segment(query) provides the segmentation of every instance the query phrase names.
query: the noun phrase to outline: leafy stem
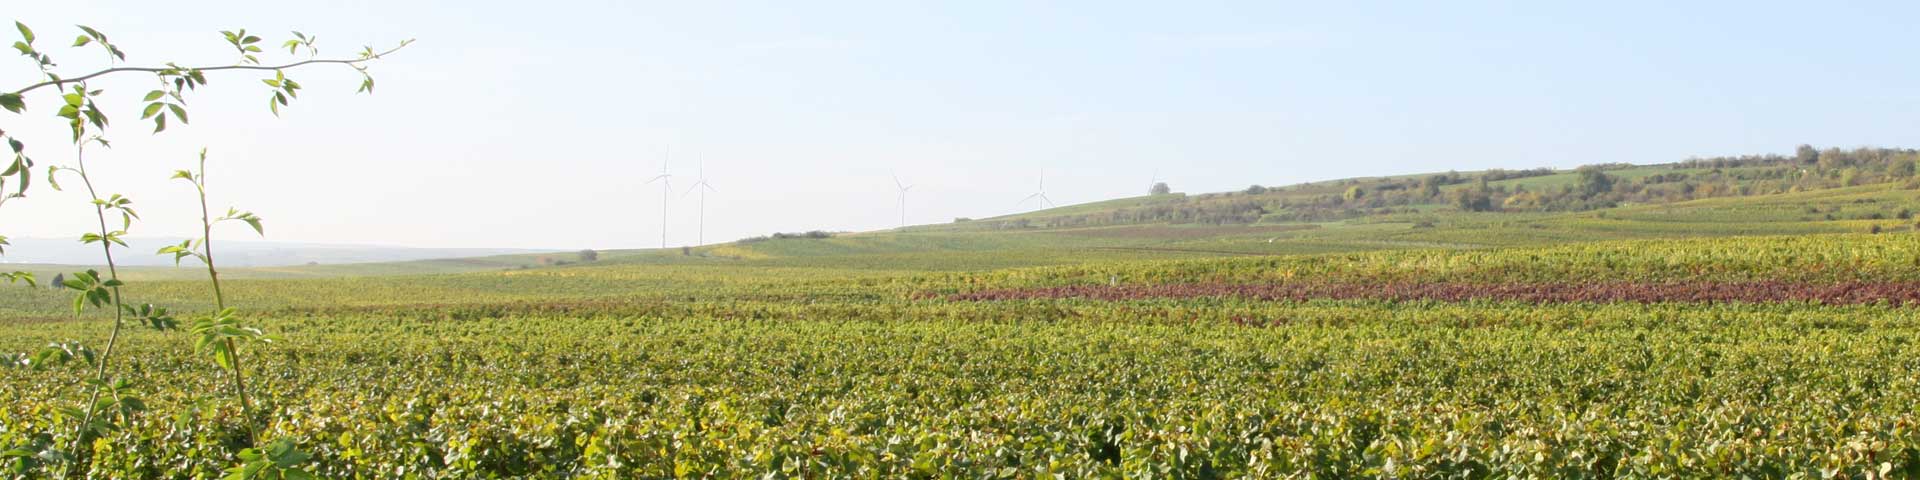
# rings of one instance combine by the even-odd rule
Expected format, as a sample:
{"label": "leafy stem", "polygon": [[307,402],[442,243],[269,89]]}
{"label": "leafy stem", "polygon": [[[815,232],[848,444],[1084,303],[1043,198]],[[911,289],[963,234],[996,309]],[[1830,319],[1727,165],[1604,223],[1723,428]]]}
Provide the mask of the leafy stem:
{"label": "leafy stem", "polygon": [[[82,422],[77,426],[73,441],[72,452],[79,453],[99,411],[99,401],[103,386],[108,386],[107,371],[119,337],[122,331],[124,315],[120,287],[122,283],[117,276],[117,266],[113,256],[112,245],[116,243],[125,244],[119,238],[136,215],[127,206],[132,202],[117,195],[113,196],[113,201],[101,199],[88,174],[85,158],[87,144],[96,142],[104,146],[108,144],[98,136],[76,143],[76,167],[68,170],[76,172],[94,203],[99,232],[83,236],[83,242],[89,243],[100,242],[108,271],[108,278],[93,289],[83,291],[82,297],[90,296],[97,306],[104,302],[98,300],[99,294],[109,292],[114,314],[114,321],[108,341],[96,364],[96,369],[87,402],[83,406]],[[121,210],[123,221],[123,229],[119,231],[108,230],[107,215],[109,209]],[[77,277],[69,283],[81,281]]]}
{"label": "leafy stem", "polygon": [[250,445],[258,444],[259,436],[256,430],[250,397],[246,385],[236,339],[253,340],[264,338],[259,330],[241,326],[234,310],[227,307],[214,257],[211,236],[213,225],[226,221],[244,221],[260,234],[264,234],[259,218],[251,213],[229,209],[228,214],[218,219],[211,218],[206,192],[206,149],[200,151],[198,171],[179,170],[175,172],[173,178],[186,180],[195,187],[202,215],[203,237],[160,249],[157,254],[174,254],[176,263],[187,257],[197,258],[205,265],[214,293],[217,313],[212,317],[196,321],[192,331],[201,337],[196,343],[197,349],[212,350],[217,364],[232,371],[232,387],[241,405]]}

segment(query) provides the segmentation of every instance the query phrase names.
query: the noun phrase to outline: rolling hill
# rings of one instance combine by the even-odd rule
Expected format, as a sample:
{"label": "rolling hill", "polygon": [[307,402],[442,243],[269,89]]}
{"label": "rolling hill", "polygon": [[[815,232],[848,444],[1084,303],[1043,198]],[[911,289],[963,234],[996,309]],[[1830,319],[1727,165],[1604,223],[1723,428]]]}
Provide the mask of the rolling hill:
{"label": "rolling hill", "polygon": [[[1920,209],[1920,182],[1913,172],[1920,153],[1910,149],[1863,148],[1851,150],[1827,149],[1807,158],[1772,155],[1698,159],[1658,165],[1597,165],[1568,170],[1446,172],[1337,180],[1205,194],[1174,193],[1114,199],[1010,215],[880,231],[821,235],[779,235],[686,249],[602,250],[598,261],[582,266],[573,252],[524,253],[401,261],[226,268],[222,276],[238,279],[278,279],[447,274],[630,265],[727,265],[769,267],[830,267],[889,271],[972,270],[1119,260],[1310,254],[1411,249],[1469,249],[1547,245],[1583,241],[1836,233],[1912,233],[1916,228],[1913,212]],[[122,270],[132,280],[200,278],[197,269],[135,265]],[[67,265],[26,265],[23,269],[44,275],[76,269]]]}

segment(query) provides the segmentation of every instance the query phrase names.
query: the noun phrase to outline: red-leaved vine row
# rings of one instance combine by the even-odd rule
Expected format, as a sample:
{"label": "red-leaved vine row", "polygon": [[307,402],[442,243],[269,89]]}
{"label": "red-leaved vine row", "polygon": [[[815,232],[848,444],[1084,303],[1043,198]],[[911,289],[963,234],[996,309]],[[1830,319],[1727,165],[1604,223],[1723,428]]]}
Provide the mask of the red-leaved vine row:
{"label": "red-leaved vine row", "polygon": [[1894,282],[1884,283],[1850,282],[1819,284],[1765,281],[1757,282],[1690,282],[1644,283],[1631,282],[1482,284],[1474,283],[1391,283],[1383,284],[1315,283],[1251,284],[1199,283],[1151,285],[1092,285],[990,290],[943,296],[952,301],[988,301],[1042,299],[1137,300],[1219,297],[1269,301],[1344,300],[1439,301],[1511,301],[1537,303],[1589,302],[1692,303],[1734,302],[1813,302],[1829,304],[1866,304],[1880,302],[1904,305],[1920,305],[1920,282]]}

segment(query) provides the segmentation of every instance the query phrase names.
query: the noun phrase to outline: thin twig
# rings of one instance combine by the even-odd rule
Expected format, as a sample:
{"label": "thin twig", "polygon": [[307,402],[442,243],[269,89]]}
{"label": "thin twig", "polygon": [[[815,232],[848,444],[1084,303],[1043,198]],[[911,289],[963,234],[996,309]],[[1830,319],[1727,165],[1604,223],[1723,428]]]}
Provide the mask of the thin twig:
{"label": "thin twig", "polygon": [[[114,321],[108,343],[98,362],[95,378],[99,383],[92,386],[88,401],[85,407],[85,415],[76,432],[73,446],[76,462],[80,455],[80,449],[85,446],[83,442],[96,414],[96,408],[102,384],[106,383],[107,368],[114,351],[123,326],[123,313],[120,289],[117,285],[113,287]],[[96,204],[96,213],[102,238],[101,243],[109,271],[109,280],[117,280],[117,267],[111,252],[111,242],[104,214],[105,207]],[[76,163],[83,183],[94,200],[99,201],[98,194],[90,180],[84,161],[84,142],[76,146]],[[68,474],[74,473],[69,469]]]}
{"label": "thin twig", "polygon": [[411,44],[412,40],[408,40],[390,50],[359,59],[320,59],[308,60],[277,66],[245,65],[233,65],[209,67],[186,67],[180,68],[164,67],[114,67],[95,72],[84,76],[46,81],[30,85],[14,92],[15,95],[22,95],[30,91],[47,86],[57,86],[65,84],[82,82],[94,78],[114,73],[125,72],[142,72],[153,73],[170,72],[240,70],[273,71],[313,64],[357,64],[379,59],[402,49]]}

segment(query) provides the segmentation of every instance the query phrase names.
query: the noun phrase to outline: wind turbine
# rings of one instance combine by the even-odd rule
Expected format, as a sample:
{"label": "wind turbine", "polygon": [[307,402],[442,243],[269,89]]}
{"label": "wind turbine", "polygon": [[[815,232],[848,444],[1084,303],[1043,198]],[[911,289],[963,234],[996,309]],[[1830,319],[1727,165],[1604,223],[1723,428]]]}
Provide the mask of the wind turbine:
{"label": "wind turbine", "polygon": [[663,149],[663,156],[662,173],[642,185],[649,185],[655,182],[661,182],[663,185],[661,244],[662,249],[667,248],[668,202],[670,198],[671,186],[671,176],[669,168],[670,151]]}
{"label": "wind turbine", "polygon": [[1039,188],[1037,192],[1023,199],[1017,203],[1024,204],[1025,201],[1037,199],[1036,206],[1044,208],[1045,206],[1056,205],[1045,195],[1044,188],[1044,172],[1042,170],[1039,181]]}
{"label": "wind turbine", "polygon": [[704,211],[705,195],[710,191],[717,193],[717,189],[713,188],[707,181],[704,175],[704,169],[703,162],[699,168],[699,175],[698,179],[683,196],[689,195],[697,191],[700,193],[699,198],[699,232],[697,236],[698,240],[697,246],[704,246]]}
{"label": "wind turbine", "polygon": [[906,192],[914,186],[910,185],[906,185],[901,182],[897,175],[893,175],[893,180],[898,190],[898,196],[900,215],[900,224],[903,229],[907,225],[906,218]]}

